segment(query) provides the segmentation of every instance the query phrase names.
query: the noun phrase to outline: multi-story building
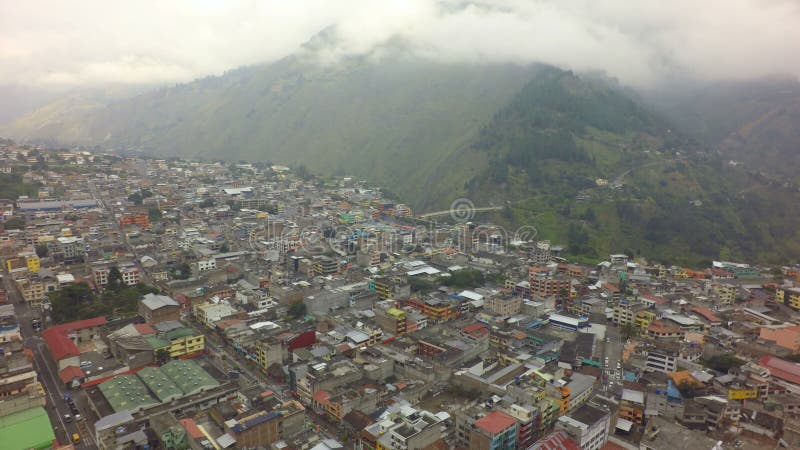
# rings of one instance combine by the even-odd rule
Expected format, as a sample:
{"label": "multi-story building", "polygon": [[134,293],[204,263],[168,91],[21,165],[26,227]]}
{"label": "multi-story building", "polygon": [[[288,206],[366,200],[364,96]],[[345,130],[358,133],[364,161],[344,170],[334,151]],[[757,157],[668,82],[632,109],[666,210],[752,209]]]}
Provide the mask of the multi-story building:
{"label": "multi-story building", "polygon": [[646,366],[646,370],[651,371],[667,373],[677,371],[677,361],[680,354],[678,349],[665,346],[659,346],[659,348],[652,349],[647,352]]}
{"label": "multi-story building", "polygon": [[793,287],[789,286],[783,286],[776,288],[775,296],[776,302],[784,304],[793,308],[793,309],[800,310],[800,288]]}
{"label": "multi-story building", "polygon": [[738,293],[738,288],[735,284],[721,283],[712,283],[711,288],[717,299],[719,304],[724,305],[730,305],[734,304]]}
{"label": "multi-story building", "polygon": [[396,336],[400,336],[406,333],[408,319],[405,311],[392,307],[382,308],[377,306],[374,311],[375,313],[375,321],[385,333]]}
{"label": "multi-story building", "polygon": [[636,326],[640,331],[642,333],[644,333],[655,319],[657,315],[654,311],[646,310],[641,310],[636,313],[634,321]]}
{"label": "multi-story building", "polygon": [[93,269],[93,278],[96,286],[103,286],[107,285],[109,281],[109,277],[110,269],[107,267],[99,267]]}
{"label": "multi-story building", "polygon": [[392,414],[390,418],[376,422],[364,428],[359,434],[359,443],[362,448],[381,450],[409,450],[430,448],[442,438],[441,427],[442,417],[424,410],[419,410],[410,407],[406,407],[396,414]]}
{"label": "multi-story building", "polygon": [[284,360],[285,348],[279,340],[271,338],[265,338],[256,342],[254,348],[255,360],[262,371],[267,372],[272,364],[277,364],[282,365]]}
{"label": "multi-story building", "polygon": [[542,241],[538,241],[534,247],[531,252],[531,258],[535,264],[546,264],[550,261],[551,257],[551,244],[549,240],[544,240]]}
{"label": "multi-story building", "polygon": [[623,389],[619,412],[619,417],[630,421],[638,425],[644,425],[645,397],[644,392],[630,389]]}
{"label": "multi-story building", "polygon": [[509,450],[516,449],[517,433],[517,422],[515,418],[500,411],[493,411],[474,421],[472,431],[469,438],[469,450]]}
{"label": "multi-story building", "polygon": [[150,225],[149,215],[142,214],[140,215],[125,215],[119,219],[119,223],[120,227],[124,227],[130,225],[135,225],[144,228],[148,228]]}
{"label": "multi-story building", "polygon": [[531,294],[545,297],[552,296],[565,297],[569,295],[571,286],[570,285],[570,280],[566,278],[556,277],[552,277],[544,273],[539,272],[535,273],[532,273],[529,279]]}
{"label": "multi-story building", "polygon": [[517,444],[517,448],[524,449],[531,445],[536,441],[538,434],[536,427],[536,423],[539,418],[539,410],[534,406],[527,405],[523,406],[515,403],[501,408],[503,412],[516,419],[518,423]]}
{"label": "multi-story building", "polygon": [[214,270],[217,268],[216,259],[212,257],[206,260],[201,260],[197,261],[197,268],[199,272],[209,271],[210,270]]}
{"label": "multi-story building", "polygon": [[488,297],[485,303],[484,308],[491,311],[500,316],[511,316],[519,313],[522,305],[522,297],[518,296],[496,295]]}
{"label": "multi-story building", "polygon": [[622,300],[614,307],[613,318],[613,322],[619,326],[623,326],[629,324],[635,324],[635,320],[637,313],[646,308],[643,304],[637,301],[632,301]]}
{"label": "multi-story building", "polygon": [[776,345],[790,350],[794,354],[800,353],[800,325],[767,325],[761,327],[759,337],[762,339],[775,342]]}
{"label": "multi-story building", "polygon": [[286,401],[273,411],[259,411],[225,422],[225,431],[233,437],[238,447],[243,448],[269,448],[272,443],[292,437],[304,429],[304,407],[295,401]]}
{"label": "multi-story building", "polygon": [[139,303],[138,313],[148,323],[152,325],[167,321],[176,321],[180,319],[181,309],[180,304],[169,296],[147,293]]}
{"label": "multi-story building", "polygon": [[591,405],[584,405],[566,415],[559,417],[556,423],[556,430],[563,430],[584,450],[597,450],[601,448],[605,445],[608,438],[610,425],[610,416],[609,412]]}
{"label": "multi-story building", "polygon": [[135,267],[126,267],[124,268],[120,268],[120,272],[122,277],[122,281],[124,285],[131,286],[135,286],[141,282],[141,270]]}
{"label": "multi-story building", "polygon": [[45,300],[47,292],[45,285],[42,281],[32,278],[23,278],[15,281],[25,302],[32,306],[38,305],[41,301]]}

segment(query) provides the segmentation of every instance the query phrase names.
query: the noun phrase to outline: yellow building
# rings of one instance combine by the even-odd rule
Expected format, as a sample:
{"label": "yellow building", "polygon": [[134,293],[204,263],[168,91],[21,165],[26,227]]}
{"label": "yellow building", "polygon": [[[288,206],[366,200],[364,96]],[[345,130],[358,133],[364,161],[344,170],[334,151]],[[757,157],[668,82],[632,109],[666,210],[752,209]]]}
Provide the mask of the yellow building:
{"label": "yellow building", "polygon": [[776,301],[787,305],[795,309],[800,309],[800,289],[792,287],[780,287],[776,289]]}
{"label": "yellow building", "polygon": [[185,355],[203,351],[205,348],[205,336],[202,334],[195,335],[194,331],[188,328],[179,328],[168,332],[161,336],[148,340],[153,347],[156,353],[162,350],[166,351],[170,358],[178,358]]}
{"label": "yellow building", "polygon": [[29,273],[37,273],[40,269],[40,261],[39,257],[35,254],[26,255],[26,263]]}
{"label": "yellow building", "polygon": [[656,313],[651,311],[643,310],[636,313],[635,320],[635,324],[641,332],[645,332],[652,322],[656,317]]}

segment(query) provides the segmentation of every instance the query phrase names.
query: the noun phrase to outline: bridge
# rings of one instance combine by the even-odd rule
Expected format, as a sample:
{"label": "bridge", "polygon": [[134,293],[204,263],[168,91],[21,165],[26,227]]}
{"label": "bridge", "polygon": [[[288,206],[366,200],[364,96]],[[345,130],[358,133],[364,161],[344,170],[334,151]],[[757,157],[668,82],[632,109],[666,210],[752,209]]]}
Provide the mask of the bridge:
{"label": "bridge", "polygon": [[[456,214],[460,214],[460,210],[453,210],[450,209],[446,210],[436,211],[432,212],[423,214],[418,216],[420,218],[428,218],[442,216],[450,215],[452,213]],[[475,213],[489,211],[503,210],[503,206],[493,206],[491,207],[486,207],[474,208],[463,212],[467,212],[471,215]]]}

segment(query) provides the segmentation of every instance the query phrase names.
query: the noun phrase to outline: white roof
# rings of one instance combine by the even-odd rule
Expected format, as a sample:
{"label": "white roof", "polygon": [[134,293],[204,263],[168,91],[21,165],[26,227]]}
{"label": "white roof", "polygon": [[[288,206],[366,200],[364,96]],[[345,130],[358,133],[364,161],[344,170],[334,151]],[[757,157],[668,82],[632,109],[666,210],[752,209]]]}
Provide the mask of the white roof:
{"label": "white roof", "polygon": [[636,391],[628,389],[623,389],[622,396],[622,400],[634,402],[635,403],[644,404],[644,393],[640,391]]}
{"label": "white roof", "polygon": [[582,322],[580,319],[576,318],[555,313],[549,315],[549,320],[573,325],[578,326]]}
{"label": "white roof", "polygon": [[57,274],[56,276],[58,283],[62,284],[71,283],[75,281],[75,280],[74,276],[70,273],[64,273],[60,274]]}
{"label": "white roof", "polygon": [[616,428],[617,428],[623,431],[627,432],[631,430],[633,424],[634,423],[630,421],[623,418],[618,418],[617,421]]}
{"label": "white roof", "polygon": [[464,290],[458,294],[458,296],[470,299],[471,300],[483,300],[484,296],[473,291],[468,290]]}
{"label": "white roof", "polygon": [[160,295],[149,293],[144,296],[142,302],[151,310],[155,310],[167,306],[179,306],[178,302],[170,297],[164,295]]}
{"label": "white roof", "polygon": [[425,266],[425,267],[407,272],[407,275],[412,276],[423,274],[433,275],[437,274],[441,272],[439,270],[429,266]]}

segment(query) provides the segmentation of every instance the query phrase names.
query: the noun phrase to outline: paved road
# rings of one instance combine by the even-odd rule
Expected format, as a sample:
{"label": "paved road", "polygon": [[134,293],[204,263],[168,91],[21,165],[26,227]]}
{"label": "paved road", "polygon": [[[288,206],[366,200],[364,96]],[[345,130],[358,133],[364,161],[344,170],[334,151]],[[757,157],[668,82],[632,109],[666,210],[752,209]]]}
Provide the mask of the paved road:
{"label": "paved road", "polygon": [[[68,406],[63,399],[64,390],[61,384],[55,364],[52,360],[42,338],[38,336],[31,325],[31,319],[43,317],[42,311],[32,309],[24,302],[9,277],[2,277],[10,301],[15,305],[15,311],[19,321],[25,347],[32,350],[34,357],[34,367],[46,393],[46,401],[45,408],[50,418],[57,440],[61,443],[71,442],[73,432],[81,435],[81,444],[75,447],[79,449],[90,449],[97,448],[87,426],[80,427],[73,421],[69,423],[64,423],[64,416],[71,413]],[[79,400],[77,404],[82,416],[88,409]]]}
{"label": "paved road", "polygon": [[618,365],[622,363],[622,351],[623,347],[622,338],[618,328],[609,323],[606,330],[606,336],[607,340],[604,344],[604,352],[606,357],[608,357],[608,365],[603,367],[608,376],[609,381],[616,382],[621,382],[622,378],[622,371],[617,369]]}

